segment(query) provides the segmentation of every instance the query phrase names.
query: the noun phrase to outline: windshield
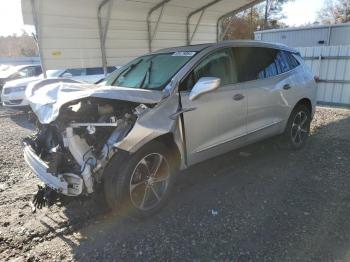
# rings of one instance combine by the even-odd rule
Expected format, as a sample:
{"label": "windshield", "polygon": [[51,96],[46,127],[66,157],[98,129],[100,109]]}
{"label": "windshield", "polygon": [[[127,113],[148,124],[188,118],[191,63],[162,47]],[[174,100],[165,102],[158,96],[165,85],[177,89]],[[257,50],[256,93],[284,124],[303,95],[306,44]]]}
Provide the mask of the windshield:
{"label": "windshield", "polygon": [[193,52],[174,52],[172,53],[168,53],[149,55],[138,58],[111,74],[102,84],[132,88],[136,88],[160,90],[164,88],[174,75],[197,53]]}
{"label": "windshield", "polygon": [[48,70],[46,71],[47,77],[60,77],[60,75],[65,71],[63,70]]}
{"label": "windshield", "polygon": [[[60,77],[60,75],[65,71],[63,70],[48,70],[47,69],[46,74],[48,78]],[[39,77],[43,78],[43,74],[40,74]]]}

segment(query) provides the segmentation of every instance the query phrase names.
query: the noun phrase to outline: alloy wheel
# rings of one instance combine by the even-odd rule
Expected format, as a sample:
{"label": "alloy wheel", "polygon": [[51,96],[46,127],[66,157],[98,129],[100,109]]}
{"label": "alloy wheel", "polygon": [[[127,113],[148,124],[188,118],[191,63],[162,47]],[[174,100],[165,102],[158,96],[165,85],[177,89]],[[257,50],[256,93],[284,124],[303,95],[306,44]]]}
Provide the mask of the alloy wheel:
{"label": "alloy wheel", "polygon": [[165,195],[167,191],[169,183],[170,177],[170,170],[169,165],[166,158],[162,154],[156,153],[151,153],[141,159],[136,166],[131,176],[129,188],[131,203],[137,208],[144,211],[150,210],[159,204]]}
{"label": "alloy wheel", "polygon": [[308,117],[306,113],[303,111],[301,111],[297,113],[294,118],[291,129],[291,137],[292,141],[296,146],[300,146],[305,140],[308,135],[309,131],[308,122]]}

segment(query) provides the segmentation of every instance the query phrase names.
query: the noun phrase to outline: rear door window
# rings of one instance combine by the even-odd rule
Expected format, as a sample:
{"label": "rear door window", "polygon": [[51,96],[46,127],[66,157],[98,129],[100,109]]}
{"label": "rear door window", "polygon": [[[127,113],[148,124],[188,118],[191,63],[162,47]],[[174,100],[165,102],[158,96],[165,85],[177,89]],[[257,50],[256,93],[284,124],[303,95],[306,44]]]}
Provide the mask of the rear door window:
{"label": "rear door window", "polygon": [[273,56],[273,50],[268,48],[246,47],[235,47],[233,49],[234,55],[237,60],[238,66],[238,76],[239,82],[250,81],[274,76],[278,73]]}
{"label": "rear door window", "polygon": [[249,81],[268,78],[287,72],[293,69],[299,65],[299,62],[294,58],[292,54],[286,51],[268,48],[254,47],[234,47],[233,51],[238,63],[238,77],[240,82]]}

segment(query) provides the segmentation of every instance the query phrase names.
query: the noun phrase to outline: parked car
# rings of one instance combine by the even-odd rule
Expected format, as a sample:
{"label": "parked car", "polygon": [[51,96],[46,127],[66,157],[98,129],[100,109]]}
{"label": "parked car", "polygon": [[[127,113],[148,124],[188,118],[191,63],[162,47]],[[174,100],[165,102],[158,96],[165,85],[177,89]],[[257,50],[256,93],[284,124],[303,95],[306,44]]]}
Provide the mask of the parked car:
{"label": "parked car", "polygon": [[8,81],[21,78],[31,77],[40,75],[42,72],[41,66],[39,65],[22,65],[18,66],[14,66],[4,70],[0,71],[0,90],[1,90],[5,83]]}
{"label": "parked car", "polygon": [[2,71],[6,71],[8,70],[13,66],[5,64],[0,64],[0,73]]}
{"label": "parked car", "polygon": [[[41,75],[37,77],[32,77],[19,79],[6,82],[3,88],[1,95],[1,99],[3,106],[21,108],[29,106],[27,99],[25,97],[25,92],[29,84],[39,81],[45,78]],[[94,83],[104,79],[103,69],[101,66],[96,68],[82,68],[74,69],[52,70],[47,70],[47,77],[50,78],[71,79],[80,82],[90,83]],[[108,73],[113,72],[117,67],[112,66],[107,68]]]}
{"label": "parked car", "polygon": [[292,149],[299,149],[305,145],[310,129],[310,124],[315,112],[316,98],[316,84],[313,75],[296,50],[280,45],[251,41],[231,41],[219,43],[170,48],[137,58],[115,72],[99,85],[83,86],[79,84],[49,85],[39,89],[28,96],[30,104],[38,119],[38,132],[25,140],[24,159],[36,175],[45,183],[46,187],[40,188],[33,202],[40,207],[45,203],[52,204],[59,194],[73,197],[93,194],[102,183],[108,206],[125,214],[143,217],[151,215],[162,207],[168,198],[179,170],[227,152],[269,137],[281,135],[285,144]]}

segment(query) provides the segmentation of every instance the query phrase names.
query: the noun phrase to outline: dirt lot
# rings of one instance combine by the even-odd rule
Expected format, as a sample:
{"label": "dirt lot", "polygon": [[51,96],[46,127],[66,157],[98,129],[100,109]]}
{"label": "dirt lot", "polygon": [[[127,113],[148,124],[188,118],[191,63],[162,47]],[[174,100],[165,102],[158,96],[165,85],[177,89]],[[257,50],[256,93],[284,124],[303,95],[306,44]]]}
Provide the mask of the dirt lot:
{"label": "dirt lot", "polygon": [[28,204],[38,181],[25,165],[22,157],[20,139],[32,132],[33,126],[28,123],[25,115],[17,114],[0,109],[0,260],[33,261],[72,260],[91,261],[95,260],[122,261],[138,260],[142,261],[169,260],[185,261],[189,260],[204,261],[350,261],[350,110],[319,108],[312,126],[312,134],[306,147],[298,152],[280,151],[270,140],[225,155],[196,166],[180,174],[176,188],[169,204],[156,216],[141,222],[127,220],[119,215],[109,213],[101,200],[92,199],[71,202],[67,207],[53,206],[50,210],[46,208],[33,215]]}

